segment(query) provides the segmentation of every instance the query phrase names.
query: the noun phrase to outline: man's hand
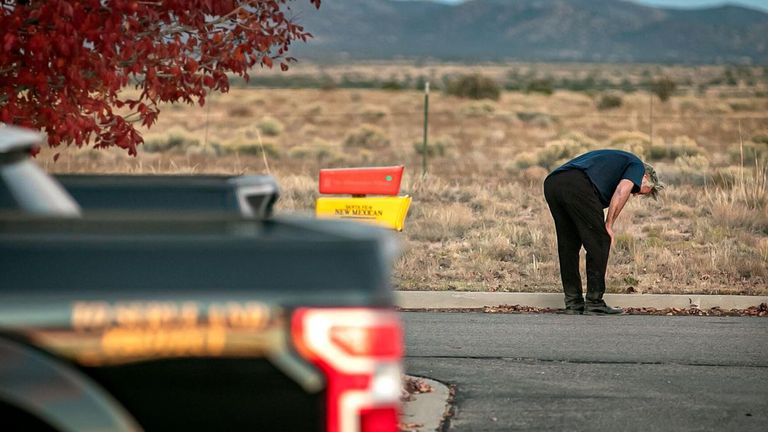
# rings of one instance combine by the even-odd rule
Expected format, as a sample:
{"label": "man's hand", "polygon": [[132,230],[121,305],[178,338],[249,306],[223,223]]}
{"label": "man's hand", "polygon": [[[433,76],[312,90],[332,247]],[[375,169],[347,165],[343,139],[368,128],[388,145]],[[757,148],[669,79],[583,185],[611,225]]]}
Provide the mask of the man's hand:
{"label": "man's hand", "polygon": [[605,227],[611,239],[611,246],[613,246],[614,242],[613,224],[618,217],[620,213],[630,196],[634,185],[629,179],[622,179],[615,190],[608,208],[608,210],[605,222]]}
{"label": "man's hand", "polygon": [[615,243],[615,236],[612,227],[608,224],[606,223],[605,227],[608,234],[609,234],[611,242],[610,243],[612,249]]}

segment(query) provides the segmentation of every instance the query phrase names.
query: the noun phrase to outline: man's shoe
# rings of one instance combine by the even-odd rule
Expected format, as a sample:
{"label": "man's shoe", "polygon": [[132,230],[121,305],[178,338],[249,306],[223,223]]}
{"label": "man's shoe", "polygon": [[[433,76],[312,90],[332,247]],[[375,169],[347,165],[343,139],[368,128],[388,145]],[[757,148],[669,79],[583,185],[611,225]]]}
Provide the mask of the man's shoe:
{"label": "man's shoe", "polygon": [[579,315],[583,314],[585,308],[567,307],[564,310],[564,314],[573,315]]}
{"label": "man's shoe", "polygon": [[592,304],[586,303],[583,314],[586,315],[605,315],[622,314],[624,309],[618,307],[614,308],[609,306],[602,302],[603,303]]}

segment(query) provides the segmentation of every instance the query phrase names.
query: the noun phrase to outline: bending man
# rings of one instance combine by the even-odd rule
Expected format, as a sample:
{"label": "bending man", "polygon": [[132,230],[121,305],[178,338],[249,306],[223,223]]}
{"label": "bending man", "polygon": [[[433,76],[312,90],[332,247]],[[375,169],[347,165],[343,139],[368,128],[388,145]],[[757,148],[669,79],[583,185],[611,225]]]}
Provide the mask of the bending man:
{"label": "bending man", "polygon": [[[631,195],[649,195],[655,198],[664,185],[659,182],[654,169],[649,165],[644,163],[634,154],[618,150],[596,150],[584,154],[566,163],[549,174],[544,182],[544,194],[555,223],[561,276],[565,298],[566,314],[622,314],[622,309],[609,307],[603,300],[605,289],[605,276],[610,249],[614,241],[613,225]],[[582,286],[579,268],[579,253],[582,245],[586,251],[587,288],[586,301],[582,295]],[[608,208],[605,220],[603,211]]]}

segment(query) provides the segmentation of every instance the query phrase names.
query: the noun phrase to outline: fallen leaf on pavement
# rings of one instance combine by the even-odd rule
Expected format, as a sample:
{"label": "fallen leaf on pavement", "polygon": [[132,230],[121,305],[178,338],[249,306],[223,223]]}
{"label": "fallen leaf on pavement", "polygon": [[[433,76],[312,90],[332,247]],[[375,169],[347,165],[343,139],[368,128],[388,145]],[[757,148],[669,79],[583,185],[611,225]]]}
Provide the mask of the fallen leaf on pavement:
{"label": "fallen leaf on pavement", "polygon": [[416,431],[423,427],[423,424],[415,423],[398,423],[398,428],[400,432],[411,432]]}
{"label": "fallen leaf on pavement", "polygon": [[[735,309],[725,310],[719,307],[713,307],[709,309],[701,309],[697,306],[693,306],[686,308],[671,308],[633,307],[623,308],[625,314],[636,315],[684,316],[735,316],[768,317],[768,303],[763,303],[758,306],[752,306],[745,309]],[[540,308],[530,306],[514,305],[499,305],[497,306],[488,306],[480,308],[443,308],[431,309],[419,308],[415,309],[405,308],[397,308],[401,311],[420,312],[424,311],[435,312],[451,312],[472,313],[470,312],[497,313],[534,314],[559,313],[564,313],[564,309]]]}
{"label": "fallen leaf on pavement", "polygon": [[432,392],[433,390],[431,386],[427,382],[420,378],[405,376],[404,378],[403,385],[404,389],[410,394],[416,394]]}

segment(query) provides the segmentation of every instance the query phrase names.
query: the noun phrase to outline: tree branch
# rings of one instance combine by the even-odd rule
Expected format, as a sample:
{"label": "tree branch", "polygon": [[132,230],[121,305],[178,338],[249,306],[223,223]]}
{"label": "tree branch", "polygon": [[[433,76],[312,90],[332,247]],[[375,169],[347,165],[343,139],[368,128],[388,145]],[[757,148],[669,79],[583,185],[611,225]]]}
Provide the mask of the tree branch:
{"label": "tree branch", "polygon": [[142,120],[141,115],[139,112],[132,112],[122,117],[124,120],[129,123],[136,123]]}

